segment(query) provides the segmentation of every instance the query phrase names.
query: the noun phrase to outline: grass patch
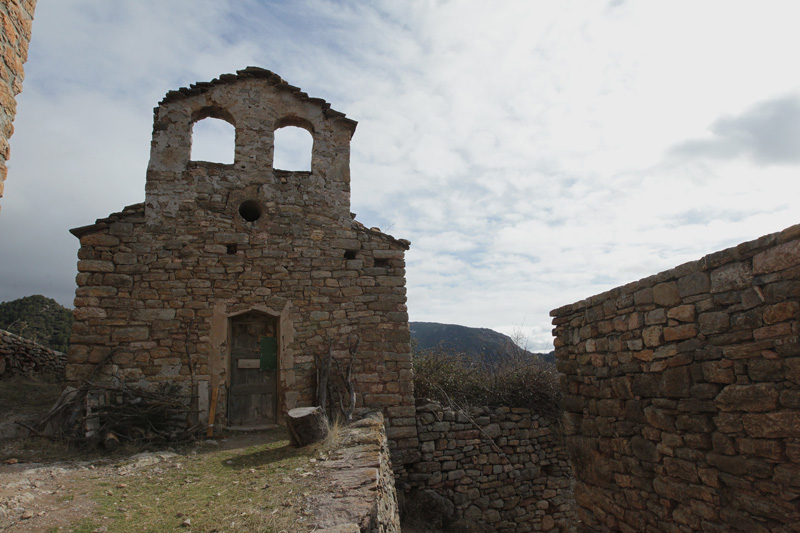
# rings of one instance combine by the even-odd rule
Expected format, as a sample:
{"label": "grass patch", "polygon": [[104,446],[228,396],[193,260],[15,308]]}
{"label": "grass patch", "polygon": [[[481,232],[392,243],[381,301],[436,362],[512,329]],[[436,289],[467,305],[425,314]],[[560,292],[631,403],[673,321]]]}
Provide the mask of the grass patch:
{"label": "grass patch", "polygon": [[99,485],[92,498],[98,505],[91,523],[102,522],[109,532],[128,532],[134,523],[140,531],[172,531],[188,521],[192,531],[299,531],[311,528],[312,518],[305,510],[305,499],[312,494],[327,489],[315,474],[316,461],[322,450],[321,446],[298,449],[290,447],[286,430],[276,430],[265,435],[264,443],[239,449],[215,451],[178,456],[167,461],[134,470],[130,475],[119,476],[104,487]]}

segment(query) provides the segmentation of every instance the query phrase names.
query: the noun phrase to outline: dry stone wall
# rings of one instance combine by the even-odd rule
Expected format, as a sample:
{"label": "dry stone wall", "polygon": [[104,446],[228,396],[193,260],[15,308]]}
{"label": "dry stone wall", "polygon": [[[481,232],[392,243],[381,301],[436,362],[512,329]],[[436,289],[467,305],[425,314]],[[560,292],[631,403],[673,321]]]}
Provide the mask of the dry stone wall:
{"label": "dry stone wall", "polygon": [[[406,301],[404,253],[410,244],[355,222],[349,203],[349,142],[357,124],[319,99],[311,98],[269,71],[253,67],[168,94],[156,110],[145,201],[71,232],[80,239],[76,298],[67,379],[76,384],[113,352],[102,376],[142,386],[155,386],[164,381],[182,384],[197,399],[202,421],[208,416],[212,391],[218,389],[216,424],[227,424],[232,367],[231,319],[253,312],[274,321],[277,341],[277,416],[295,407],[315,405],[316,372],[314,360],[331,349],[334,359],[345,365],[357,337],[359,342],[352,368],[358,406],[384,409],[388,435],[397,450],[417,448],[415,419],[401,414],[414,407],[409,332]],[[190,161],[192,124],[208,116],[224,119],[237,128],[233,165]],[[287,124],[301,126],[314,135],[311,172],[288,172],[272,168],[273,130]]]}
{"label": "dry stone wall", "polygon": [[341,429],[337,447],[326,460],[318,462],[318,467],[329,482],[330,489],[327,493],[311,498],[310,505],[315,518],[315,531],[331,533],[359,532],[372,533],[392,533],[400,531],[400,519],[392,465],[382,414],[374,412],[363,413],[363,418]]}
{"label": "dry stone wall", "polygon": [[23,65],[27,59],[28,47],[31,37],[32,22],[37,0],[6,0],[0,4],[0,52],[2,52],[2,61],[0,61],[0,198],[2,198],[7,171],[6,163],[10,156],[9,140],[13,133],[13,122],[16,112],[16,95],[21,92],[24,75]]}
{"label": "dry stone wall", "polygon": [[[411,505],[424,509],[426,504],[414,502],[420,492],[432,490],[453,504],[454,515],[444,521],[449,522],[460,520],[463,527],[470,522],[484,525],[501,532],[548,531],[574,531],[576,511],[572,488],[572,473],[557,424],[525,408],[487,408],[471,410],[469,414],[442,408],[438,403],[432,402],[417,406],[417,430],[420,443],[419,462],[405,464],[405,470],[398,474]],[[411,514],[422,514],[419,509]]]}
{"label": "dry stone wall", "polygon": [[22,375],[26,376],[47,374],[63,381],[65,374],[66,354],[56,351],[32,341],[0,329],[0,379],[10,377]]}
{"label": "dry stone wall", "polygon": [[577,479],[575,493],[583,525],[590,531],[708,531],[787,532],[800,530],[800,267],[800,226],[795,226],[553,311],[556,351],[564,395],[566,441]]}

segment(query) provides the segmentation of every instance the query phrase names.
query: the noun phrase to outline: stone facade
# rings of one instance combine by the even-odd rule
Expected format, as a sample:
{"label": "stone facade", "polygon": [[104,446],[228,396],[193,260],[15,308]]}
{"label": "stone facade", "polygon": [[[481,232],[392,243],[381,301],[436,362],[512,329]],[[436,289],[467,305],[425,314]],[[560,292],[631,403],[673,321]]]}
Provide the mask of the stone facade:
{"label": "stone facade", "polygon": [[26,376],[48,374],[59,380],[63,380],[65,375],[66,354],[51,349],[28,339],[23,338],[0,329],[0,378],[22,375]]}
{"label": "stone facade", "polygon": [[574,531],[576,527],[575,501],[572,492],[572,474],[558,425],[525,408],[510,408],[506,407],[475,409],[468,414],[443,408],[437,403],[431,402],[417,407],[417,427],[420,444],[419,462],[405,465],[405,470],[397,474],[411,500],[414,492],[430,489],[452,502],[455,511],[452,521],[463,520],[485,525],[499,532],[552,531]]}
{"label": "stone facade", "polygon": [[795,226],[553,311],[556,351],[564,395],[566,440],[577,480],[575,492],[581,518],[587,530],[639,532],[684,531],[790,532],[800,530],[800,259],[800,226]]}
{"label": "stone facade", "polygon": [[27,59],[28,47],[31,37],[32,22],[37,0],[6,0],[0,4],[0,23],[3,27],[0,31],[0,50],[2,54],[2,60],[0,64],[0,198],[2,198],[7,169],[6,164],[10,155],[9,140],[13,132],[13,122],[16,112],[16,105],[15,96],[21,92],[24,73],[23,64]]}
{"label": "stone facade", "polygon": [[[414,406],[404,258],[409,243],[359,224],[350,211],[349,144],[357,123],[266,70],[252,67],[167,94],[156,109],[144,204],[135,204],[94,224],[71,230],[80,240],[75,308],[67,380],[77,384],[113,351],[102,375],[150,387],[167,380],[193,389],[202,421],[207,417],[213,390],[218,389],[217,424],[227,425],[232,369],[231,321],[243,316],[259,316],[269,321],[277,339],[277,410],[279,419],[289,408],[315,405],[315,357],[327,353],[331,341],[333,357],[345,364],[356,338],[360,339],[352,368],[358,406],[383,408],[389,435],[395,449],[417,448],[415,419],[397,415]],[[190,161],[193,123],[208,117],[223,119],[236,127],[234,164]],[[274,130],[286,126],[301,127],[313,135],[311,172],[289,172],[272,168]]]}

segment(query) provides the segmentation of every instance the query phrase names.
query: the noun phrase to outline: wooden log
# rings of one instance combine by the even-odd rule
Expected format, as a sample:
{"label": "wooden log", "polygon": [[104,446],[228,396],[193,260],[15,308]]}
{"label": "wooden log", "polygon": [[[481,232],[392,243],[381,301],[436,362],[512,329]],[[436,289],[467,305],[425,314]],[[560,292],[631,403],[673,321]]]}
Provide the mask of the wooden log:
{"label": "wooden log", "polygon": [[323,410],[319,407],[304,407],[290,410],[286,416],[287,427],[290,437],[291,444],[296,447],[304,447],[324,439],[328,433],[328,427],[326,418]]}
{"label": "wooden log", "polygon": [[112,451],[116,449],[120,446],[120,442],[117,436],[112,432],[107,432],[104,438],[104,446],[108,451]]}

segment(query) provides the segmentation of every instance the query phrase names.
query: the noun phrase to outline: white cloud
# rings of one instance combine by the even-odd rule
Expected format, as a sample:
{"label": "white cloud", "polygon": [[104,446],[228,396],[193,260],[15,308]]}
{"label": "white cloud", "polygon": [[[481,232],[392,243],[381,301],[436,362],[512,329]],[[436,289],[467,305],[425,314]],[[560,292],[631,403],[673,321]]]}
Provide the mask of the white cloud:
{"label": "white cloud", "polygon": [[800,72],[793,66],[800,39],[795,23],[800,7],[788,0],[750,3],[669,1],[604,3],[576,0],[557,3],[454,1],[375,2],[220,0],[64,0],[39,4],[12,145],[12,157],[0,221],[0,265],[5,275],[0,300],[39,292],[71,301],[77,241],[65,232],[142,199],[153,108],[167,91],[254,64],[269,69],[360,122],[352,143],[352,206],[362,222],[413,242],[408,257],[409,312],[412,319],[499,328],[524,327],[538,350],[550,350],[549,310],[798,222],[793,200],[798,196],[796,104],[800,89]]}

